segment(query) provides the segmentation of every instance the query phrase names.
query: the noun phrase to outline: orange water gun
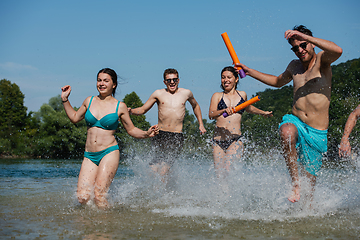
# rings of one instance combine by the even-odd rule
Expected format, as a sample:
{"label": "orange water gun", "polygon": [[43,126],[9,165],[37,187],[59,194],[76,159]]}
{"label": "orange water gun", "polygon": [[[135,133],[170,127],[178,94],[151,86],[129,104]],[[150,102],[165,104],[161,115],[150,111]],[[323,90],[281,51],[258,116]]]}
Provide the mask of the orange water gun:
{"label": "orange water gun", "polygon": [[[238,112],[243,109],[261,100],[260,99],[258,96],[256,96],[250,99],[251,100],[246,101],[243,103],[239,105],[234,108],[232,108],[232,111],[233,113]],[[225,117],[227,117],[228,116],[227,112],[224,112],[222,115]]]}
{"label": "orange water gun", "polygon": [[[240,63],[240,62],[235,51],[229,38],[227,33],[225,32],[222,34],[221,35],[229,52],[233,61],[233,64]],[[237,69],[239,72],[240,78],[242,78],[246,77],[246,75],[244,71],[241,67],[237,67]]]}

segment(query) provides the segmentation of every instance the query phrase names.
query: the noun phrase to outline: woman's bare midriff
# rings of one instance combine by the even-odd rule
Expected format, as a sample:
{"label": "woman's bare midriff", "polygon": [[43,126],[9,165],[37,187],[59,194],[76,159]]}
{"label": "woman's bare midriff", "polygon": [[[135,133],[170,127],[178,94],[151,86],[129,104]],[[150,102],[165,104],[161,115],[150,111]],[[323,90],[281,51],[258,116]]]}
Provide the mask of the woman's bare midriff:
{"label": "woman's bare midriff", "polygon": [[87,139],[85,147],[85,151],[92,152],[97,152],[107,148],[111,146],[113,146],[117,144],[116,140],[114,136],[115,130],[107,130],[100,128],[96,127],[93,127],[88,129],[87,135]]}

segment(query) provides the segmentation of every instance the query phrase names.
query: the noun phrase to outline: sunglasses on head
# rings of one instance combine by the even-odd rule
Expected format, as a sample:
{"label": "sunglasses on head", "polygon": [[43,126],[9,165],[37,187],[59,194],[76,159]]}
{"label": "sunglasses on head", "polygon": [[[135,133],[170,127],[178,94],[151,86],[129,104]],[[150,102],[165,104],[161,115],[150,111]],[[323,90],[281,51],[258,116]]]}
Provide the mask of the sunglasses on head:
{"label": "sunglasses on head", "polygon": [[178,78],[173,78],[172,79],[168,79],[164,80],[169,84],[171,83],[172,80],[173,82],[176,83],[178,82]]}
{"label": "sunglasses on head", "polygon": [[307,46],[308,42],[304,42],[300,44],[291,48],[291,50],[295,53],[297,53],[299,51],[299,47],[300,47],[305,50]]}

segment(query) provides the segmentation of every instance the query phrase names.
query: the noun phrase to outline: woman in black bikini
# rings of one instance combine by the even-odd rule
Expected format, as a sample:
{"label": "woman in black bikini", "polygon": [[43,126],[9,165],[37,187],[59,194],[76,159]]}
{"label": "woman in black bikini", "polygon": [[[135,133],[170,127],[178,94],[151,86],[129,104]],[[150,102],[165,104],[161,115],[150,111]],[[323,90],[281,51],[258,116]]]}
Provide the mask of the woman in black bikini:
{"label": "woman in black bikini", "polygon": [[[224,68],[221,72],[221,87],[224,91],[214,93],[211,99],[209,111],[209,119],[216,119],[216,126],[214,131],[214,135],[212,140],[213,144],[213,154],[215,171],[218,178],[222,177],[223,179],[229,173],[231,163],[235,159],[240,159],[243,152],[243,144],[241,141],[241,122],[242,114],[245,110],[250,113],[255,114],[262,115],[266,117],[271,117],[273,112],[263,111],[251,105],[236,113],[232,113],[232,108],[246,101],[247,100],[247,96],[245,92],[236,90],[239,79],[237,70],[234,67],[230,66]],[[225,118],[222,115],[225,111],[229,116]]]}

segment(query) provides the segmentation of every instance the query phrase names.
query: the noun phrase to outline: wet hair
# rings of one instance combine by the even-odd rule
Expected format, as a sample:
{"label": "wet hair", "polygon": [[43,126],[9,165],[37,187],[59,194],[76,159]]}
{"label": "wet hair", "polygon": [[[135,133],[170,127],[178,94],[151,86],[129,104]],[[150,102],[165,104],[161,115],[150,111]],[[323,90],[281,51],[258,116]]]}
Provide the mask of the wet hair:
{"label": "wet hair", "polygon": [[114,85],[115,83],[115,88],[113,88],[112,93],[113,96],[115,96],[116,89],[118,84],[118,80],[117,82],[118,77],[116,73],[113,69],[108,68],[104,68],[102,69],[98,72],[97,77],[97,79],[100,73],[104,73],[108,74],[111,78],[113,82]]}
{"label": "wet hair", "polygon": [[[308,28],[303,25],[297,25],[291,30],[295,30],[307,35],[312,36],[313,36],[311,30],[308,29]],[[294,40],[293,38],[289,38],[288,41],[290,45]]]}
{"label": "wet hair", "polygon": [[[226,66],[228,67],[223,68],[221,72],[221,76],[223,73],[223,72],[227,71],[232,72],[236,80],[237,79],[239,78],[238,72],[235,68],[231,66]],[[220,86],[222,90],[225,90],[222,84]],[[237,89],[237,86],[239,81],[238,81],[235,86],[235,89]]]}
{"label": "wet hair", "polygon": [[179,74],[177,70],[172,68],[169,68],[165,70],[163,75],[164,81],[166,79],[166,75],[171,74],[176,74],[179,79]]}

